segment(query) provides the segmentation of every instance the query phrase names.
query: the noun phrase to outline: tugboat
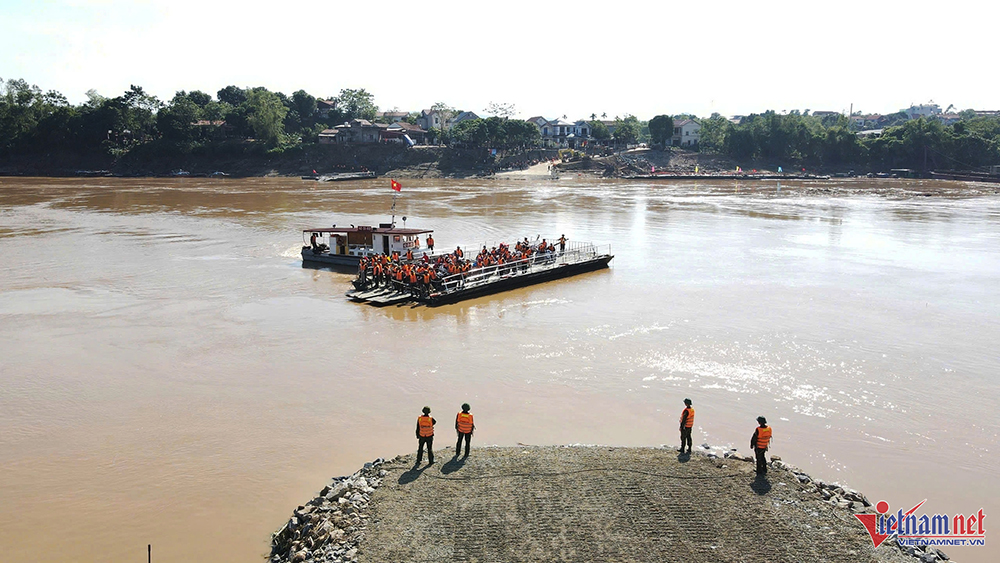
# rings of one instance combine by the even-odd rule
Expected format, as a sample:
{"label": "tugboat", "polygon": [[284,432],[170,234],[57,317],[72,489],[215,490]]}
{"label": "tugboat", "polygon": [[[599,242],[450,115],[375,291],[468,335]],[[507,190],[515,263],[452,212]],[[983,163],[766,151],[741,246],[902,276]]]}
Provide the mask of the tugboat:
{"label": "tugboat", "polygon": [[403,256],[410,250],[416,259],[422,257],[425,251],[421,250],[420,235],[429,235],[434,231],[426,229],[398,228],[392,223],[380,223],[378,227],[362,226],[312,228],[303,230],[303,246],[301,252],[303,263],[349,266],[357,266],[361,258],[366,256],[398,253]]}

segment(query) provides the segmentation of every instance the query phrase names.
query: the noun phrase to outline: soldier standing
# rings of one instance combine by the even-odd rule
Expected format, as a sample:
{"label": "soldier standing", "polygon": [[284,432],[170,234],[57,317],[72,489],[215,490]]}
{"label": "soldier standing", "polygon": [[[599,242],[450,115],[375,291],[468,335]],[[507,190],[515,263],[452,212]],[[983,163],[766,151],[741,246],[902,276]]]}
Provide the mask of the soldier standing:
{"label": "soldier standing", "polygon": [[683,400],[686,408],[682,411],[679,422],[680,422],[681,454],[685,453],[685,443],[687,447],[687,453],[690,454],[692,449],[692,431],[694,420],[695,411],[692,407],[692,401],[687,398]]}
{"label": "soldier standing", "polygon": [[755,430],[750,442],[750,447],[755,451],[756,459],[756,472],[760,475],[766,475],[767,471],[765,453],[768,449],[772,434],[772,429],[767,425],[765,417],[760,416],[756,419],[759,425]]}
{"label": "soldier standing", "polygon": [[426,444],[428,456],[428,464],[433,466],[434,460],[433,447],[434,426],[437,421],[430,416],[431,409],[426,406],[422,408],[423,415],[417,418],[416,433],[418,440],[418,451],[416,465],[420,464],[422,460],[424,446]]}
{"label": "soldier standing", "polygon": [[465,402],[461,407],[463,411],[457,414],[455,426],[458,437],[455,453],[455,457],[458,457],[462,442],[465,441],[465,446],[464,457],[468,457],[469,455],[471,437],[475,428],[473,415],[469,411],[471,406]]}

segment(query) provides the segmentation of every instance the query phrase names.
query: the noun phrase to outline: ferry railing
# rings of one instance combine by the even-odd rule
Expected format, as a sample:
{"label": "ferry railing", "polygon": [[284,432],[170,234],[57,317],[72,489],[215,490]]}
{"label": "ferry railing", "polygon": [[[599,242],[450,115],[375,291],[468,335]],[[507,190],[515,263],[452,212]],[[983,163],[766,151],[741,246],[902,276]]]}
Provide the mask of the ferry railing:
{"label": "ferry railing", "polygon": [[610,245],[595,245],[590,243],[568,242],[566,251],[536,252],[527,258],[511,262],[475,268],[463,273],[452,274],[441,279],[441,292],[448,293],[488,283],[494,276],[514,275],[522,275],[564,265],[569,265],[590,260],[602,255],[610,254]]}

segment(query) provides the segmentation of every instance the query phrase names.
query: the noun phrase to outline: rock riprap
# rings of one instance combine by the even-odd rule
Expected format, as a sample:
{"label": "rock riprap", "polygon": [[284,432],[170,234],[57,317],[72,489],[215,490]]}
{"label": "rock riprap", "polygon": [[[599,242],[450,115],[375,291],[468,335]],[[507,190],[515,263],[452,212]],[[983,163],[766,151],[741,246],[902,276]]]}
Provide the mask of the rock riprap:
{"label": "rock riprap", "polygon": [[367,464],[351,476],[335,478],[320,491],[319,495],[304,505],[297,507],[286,524],[272,535],[270,561],[298,563],[306,561],[320,561],[341,562],[356,561],[358,547],[363,538],[368,517],[365,513],[371,497],[388,472],[381,467],[385,461],[380,458]]}

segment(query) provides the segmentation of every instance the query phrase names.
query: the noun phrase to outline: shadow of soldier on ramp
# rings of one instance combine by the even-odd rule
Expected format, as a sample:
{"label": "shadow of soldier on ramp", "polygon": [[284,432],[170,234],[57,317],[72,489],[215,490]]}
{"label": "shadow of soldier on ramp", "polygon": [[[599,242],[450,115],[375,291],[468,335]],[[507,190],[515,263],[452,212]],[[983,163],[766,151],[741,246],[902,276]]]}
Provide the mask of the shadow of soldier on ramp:
{"label": "shadow of soldier on ramp", "polygon": [[750,485],[750,488],[758,495],[766,495],[771,489],[771,485],[769,481],[766,476],[758,474],[754,480]]}
{"label": "shadow of soldier on ramp", "polygon": [[441,473],[447,475],[455,472],[461,469],[465,464],[467,458],[461,457],[453,457],[441,467]]}
{"label": "shadow of soldier on ramp", "polygon": [[399,477],[397,481],[399,485],[405,485],[411,483],[420,477],[425,470],[431,466],[429,464],[422,467],[413,467],[407,471],[403,472]]}

